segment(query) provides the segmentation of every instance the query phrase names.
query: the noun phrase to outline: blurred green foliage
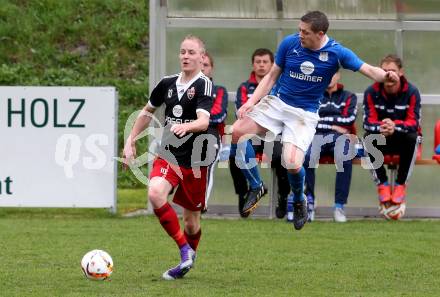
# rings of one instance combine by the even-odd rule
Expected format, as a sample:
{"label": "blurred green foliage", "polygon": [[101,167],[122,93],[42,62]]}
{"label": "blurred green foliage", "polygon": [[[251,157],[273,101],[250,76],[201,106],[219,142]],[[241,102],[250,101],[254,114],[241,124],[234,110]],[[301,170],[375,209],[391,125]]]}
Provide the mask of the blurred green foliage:
{"label": "blurred green foliage", "polygon": [[[28,0],[0,0],[0,86],[116,86],[119,96],[119,149],[123,144],[123,131],[127,117],[145,104],[148,92],[148,3],[144,0]],[[119,186],[126,187],[141,186],[132,175],[120,171],[118,181]]]}

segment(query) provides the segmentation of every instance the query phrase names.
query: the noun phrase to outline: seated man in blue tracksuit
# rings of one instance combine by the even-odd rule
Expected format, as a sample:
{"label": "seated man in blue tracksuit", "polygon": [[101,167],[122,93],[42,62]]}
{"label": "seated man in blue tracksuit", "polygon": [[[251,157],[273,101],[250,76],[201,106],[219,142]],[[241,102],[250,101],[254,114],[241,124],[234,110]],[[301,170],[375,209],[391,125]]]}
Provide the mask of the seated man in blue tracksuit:
{"label": "seated man in blue tracksuit", "polygon": [[[343,85],[338,83],[340,76],[340,72],[336,72],[327,88],[319,108],[319,113],[320,119],[317,125],[315,135],[313,141],[306,154],[304,164],[306,172],[305,185],[306,187],[305,192],[307,196],[308,202],[309,221],[314,220],[314,205],[315,195],[314,191],[315,179],[315,171],[316,165],[313,159],[313,154],[317,153],[320,145],[324,143],[321,147],[320,156],[329,156],[334,157],[337,168],[335,188],[335,197],[334,220],[337,222],[345,222],[346,218],[344,210],[344,206],[347,202],[350,187],[352,172],[352,159],[336,162],[342,154],[346,156],[349,155],[349,150],[355,148],[350,143],[349,137],[341,138],[341,142],[337,142],[338,137],[352,133],[355,134],[354,129],[354,124],[357,112],[357,99],[356,95],[344,89]],[[341,146],[338,151],[337,145]],[[342,163],[342,168],[338,167]],[[321,141],[326,138],[326,141]]]}

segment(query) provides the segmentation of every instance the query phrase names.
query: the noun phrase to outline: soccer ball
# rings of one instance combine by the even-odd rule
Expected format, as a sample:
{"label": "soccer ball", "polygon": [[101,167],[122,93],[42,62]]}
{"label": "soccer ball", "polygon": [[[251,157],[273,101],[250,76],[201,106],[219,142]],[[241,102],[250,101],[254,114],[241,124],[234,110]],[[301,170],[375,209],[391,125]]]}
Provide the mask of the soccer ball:
{"label": "soccer ball", "polygon": [[106,252],[102,250],[92,250],[84,255],[81,261],[81,267],[84,274],[88,279],[95,280],[104,280],[108,278],[112,274],[113,268],[113,261],[110,255]]}
{"label": "soccer ball", "polygon": [[404,216],[406,208],[406,203],[401,203],[403,204],[382,204],[380,207],[380,212],[386,219],[393,220],[398,220]]}

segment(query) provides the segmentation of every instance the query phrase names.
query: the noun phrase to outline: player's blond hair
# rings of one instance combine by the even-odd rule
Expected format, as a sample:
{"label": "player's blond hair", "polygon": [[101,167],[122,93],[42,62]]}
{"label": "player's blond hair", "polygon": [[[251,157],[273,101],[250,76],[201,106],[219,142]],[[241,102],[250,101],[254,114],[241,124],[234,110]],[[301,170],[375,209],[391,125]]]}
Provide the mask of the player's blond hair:
{"label": "player's blond hair", "polygon": [[186,40],[191,40],[196,41],[199,45],[201,49],[201,53],[204,54],[205,54],[206,50],[205,49],[205,44],[202,39],[194,35],[190,34],[184,37],[182,41],[183,43]]}

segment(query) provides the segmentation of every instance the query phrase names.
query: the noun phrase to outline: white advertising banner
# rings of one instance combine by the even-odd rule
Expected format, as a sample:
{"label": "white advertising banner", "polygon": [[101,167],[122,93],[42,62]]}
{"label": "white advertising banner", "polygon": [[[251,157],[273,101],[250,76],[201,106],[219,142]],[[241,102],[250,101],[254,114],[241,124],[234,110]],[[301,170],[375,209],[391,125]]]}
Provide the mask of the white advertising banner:
{"label": "white advertising banner", "polygon": [[117,154],[117,95],[114,87],[0,87],[0,207],[74,207],[107,208],[116,209],[116,162],[114,158]]}

